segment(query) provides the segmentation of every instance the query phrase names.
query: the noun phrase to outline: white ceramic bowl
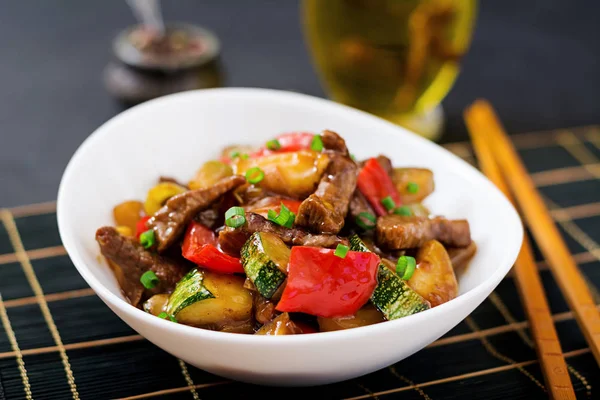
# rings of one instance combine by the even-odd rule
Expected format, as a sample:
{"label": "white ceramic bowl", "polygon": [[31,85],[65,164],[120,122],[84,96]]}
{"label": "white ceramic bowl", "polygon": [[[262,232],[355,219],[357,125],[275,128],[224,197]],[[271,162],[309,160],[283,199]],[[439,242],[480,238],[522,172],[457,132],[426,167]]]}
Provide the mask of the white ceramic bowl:
{"label": "white ceramic bowl", "polygon": [[[363,112],[325,100],[300,94],[263,89],[226,88],[187,92],[168,96],[147,102],[124,112],[98,128],[76,151],[64,173],[58,195],[58,224],[63,243],[78,271],[104,302],[131,327],[157,346],[193,365],[217,375],[252,383],[275,385],[315,385],[345,380],[375,371],[410,356],[443,335],[467,316],[488,296],[510,269],[517,256],[523,235],[520,219],[505,197],[478,171],[446,150],[399,127]],[[422,166],[434,170],[436,190],[425,202],[437,214],[453,218],[467,218],[479,250],[466,273],[460,280],[460,294],[456,299],[430,310],[397,320],[351,330],[293,336],[258,336],[215,332],[173,323],[157,318],[131,306],[126,302],[110,269],[100,259],[94,231],[101,226],[113,224],[112,207],[125,199],[142,199],[161,174],[187,181],[202,163],[218,155],[221,148],[231,144],[260,144],[279,133],[291,131],[317,131],[333,129],[345,138],[350,149],[359,159],[383,153],[390,156],[396,166]]]}

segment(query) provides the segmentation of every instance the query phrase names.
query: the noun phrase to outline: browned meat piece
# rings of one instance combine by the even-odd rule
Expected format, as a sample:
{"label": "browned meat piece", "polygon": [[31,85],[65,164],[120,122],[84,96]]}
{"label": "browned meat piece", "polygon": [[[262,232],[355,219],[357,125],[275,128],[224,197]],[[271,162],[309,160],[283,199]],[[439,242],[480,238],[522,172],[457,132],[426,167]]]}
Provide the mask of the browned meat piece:
{"label": "browned meat piece", "polygon": [[211,229],[215,229],[218,225],[218,221],[222,220],[221,216],[219,212],[221,208],[221,203],[215,203],[209,207],[209,208],[198,213],[195,218],[198,222],[207,227]]}
{"label": "browned meat piece", "polygon": [[283,335],[302,334],[302,329],[297,326],[290,318],[288,313],[284,312],[268,323],[266,324],[257,331],[256,331],[255,335]]}
{"label": "browned meat piece", "polygon": [[387,173],[390,178],[393,176],[393,166],[391,160],[387,157],[383,155],[378,155],[376,159],[381,166]]}
{"label": "browned meat piece", "polygon": [[250,204],[243,206],[245,211],[254,212],[256,210],[260,211],[267,210],[280,205],[283,197],[277,196],[269,196],[258,200]]}
{"label": "browned meat piece", "polygon": [[349,205],[349,210],[348,212],[353,222],[357,220],[356,219],[360,214],[364,212],[369,213],[375,216],[376,214],[369,203],[360,190],[356,189],[354,192]]}
{"label": "browned meat piece", "polygon": [[328,150],[340,153],[343,155],[350,156],[344,139],[335,132],[328,130],[322,131],[321,138],[323,143],[323,147]]}
{"label": "browned meat piece", "polygon": [[[147,250],[133,238],[120,235],[114,227],[102,227],[96,231],[96,239],[99,244],[102,255],[119,267],[122,273],[122,279],[120,279],[121,289],[132,304],[137,307],[143,299],[147,298],[154,294],[170,292],[189,269],[191,265],[183,263],[178,263],[170,259],[151,252]],[[145,289],[140,280],[141,275],[148,270],[154,271],[160,281],[154,289]]]}
{"label": "browned meat piece", "polygon": [[406,249],[419,247],[429,240],[437,240],[447,246],[458,247],[466,247],[471,243],[470,230],[468,221],[464,220],[448,220],[442,217],[437,217],[430,219],[426,217],[409,217],[392,214],[378,218],[376,227],[377,243],[382,247],[389,249]]}
{"label": "browned meat piece", "polygon": [[286,228],[269,221],[260,215],[252,213],[246,213],[246,224],[238,228],[233,228],[227,227],[219,232],[218,242],[221,250],[235,257],[239,257],[240,249],[253,232],[268,232],[273,233],[280,237],[287,245],[300,245],[330,248],[334,248],[339,244],[348,244],[347,239],[341,238],[335,235],[327,234],[312,234],[300,228]]}
{"label": "browned meat piece", "polygon": [[235,189],[232,193],[238,204],[243,204],[247,205],[252,204],[264,198],[275,195],[268,192],[262,188],[251,184],[246,183],[242,185]]}
{"label": "browned meat piece", "polygon": [[204,210],[223,195],[233,189],[241,185],[245,182],[245,178],[241,176],[230,176],[222,179],[209,188],[199,189],[188,191],[172,197],[167,201],[165,205],[150,218],[147,223],[148,228],[154,229],[155,234],[158,245],[158,251],[162,252],[175,242],[179,236],[185,229],[188,223],[193,219],[195,215]]}
{"label": "browned meat piece", "polygon": [[267,323],[273,319],[277,315],[277,311],[275,309],[275,303],[267,299],[257,292],[253,294],[253,301],[254,305],[255,317],[256,321],[263,325]]}
{"label": "browned meat piece", "polygon": [[477,250],[477,247],[474,241],[470,241],[472,242],[466,247],[447,247],[446,249],[450,258],[455,274],[459,275],[464,272],[464,271],[475,254]]}
{"label": "browned meat piece", "polygon": [[296,220],[296,225],[305,227],[314,232],[337,234],[342,229],[351,198],[356,188],[357,178],[357,167],[354,161],[345,156],[337,155],[332,158],[315,192],[302,202],[298,210],[298,214]]}
{"label": "browned meat piece", "polygon": [[188,185],[186,184],[184,184],[176,180],[175,178],[163,176],[160,176],[159,179],[159,183],[173,183],[175,184],[189,189]]}
{"label": "browned meat piece", "polygon": [[228,192],[219,199],[211,204],[208,208],[198,213],[194,219],[205,226],[206,226],[213,230],[224,224],[224,214],[229,208],[237,205],[238,204],[232,192]]}

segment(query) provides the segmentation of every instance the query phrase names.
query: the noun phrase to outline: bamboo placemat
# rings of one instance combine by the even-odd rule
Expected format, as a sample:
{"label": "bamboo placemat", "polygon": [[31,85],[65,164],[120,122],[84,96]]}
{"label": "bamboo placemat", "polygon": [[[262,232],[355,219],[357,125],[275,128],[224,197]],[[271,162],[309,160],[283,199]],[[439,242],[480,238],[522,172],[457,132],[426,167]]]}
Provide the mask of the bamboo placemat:
{"label": "bamboo placemat", "polygon": [[[140,399],[159,397],[180,399],[279,399],[288,397],[322,399],[547,399],[546,394],[526,320],[512,277],[508,276],[482,305],[445,336],[406,360],[372,374],[346,382],[313,388],[268,388],[232,382],[197,369],[167,354],[138,335],[110,311],[79,276],[61,244],[56,224],[55,203],[43,203],[2,210],[0,229],[0,370],[0,399],[110,399],[117,398]],[[600,126],[591,126],[564,130],[518,134],[512,138],[549,207],[571,251],[592,288],[596,303],[600,302]],[[580,399],[600,398],[600,371],[557,286],[536,248],[536,256],[576,393]],[[466,142],[445,145],[448,149],[471,163],[475,163],[470,145]]]}

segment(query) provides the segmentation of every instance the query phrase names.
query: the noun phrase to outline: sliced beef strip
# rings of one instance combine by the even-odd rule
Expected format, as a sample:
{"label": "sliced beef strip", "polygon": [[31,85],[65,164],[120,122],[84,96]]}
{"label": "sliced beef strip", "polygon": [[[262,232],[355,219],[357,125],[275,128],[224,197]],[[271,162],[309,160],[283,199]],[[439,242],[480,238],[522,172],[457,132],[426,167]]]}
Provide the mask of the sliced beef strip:
{"label": "sliced beef strip", "polygon": [[[189,270],[192,265],[184,262],[177,262],[169,258],[151,252],[147,250],[133,238],[120,235],[114,227],[102,227],[96,231],[96,238],[103,256],[120,268],[123,274],[123,278],[120,283],[122,290],[133,306],[139,307],[141,301],[155,294],[169,292],[173,290],[176,284]],[[140,280],[141,275],[148,270],[154,271],[160,281],[154,289],[145,289]]]}
{"label": "sliced beef strip", "polygon": [[383,155],[378,155],[376,158],[378,162],[381,166],[387,173],[390,178],[391,179],[393,175],[393,166],[391,160],[387,157]]}
{"label": "sliced beef strip", "polygon": [[206,209],[198,213],[194,218],[196,221],[213,230],[223,225],[225,220],[224,215],[227,210],[232,207],[238,205],[238,203],[234,196],[232,191],[230,191],[214,202]]}
{"label": "sliced beef strip", "polygon": [[262,296],[256,291],[253,295],[253,302],[254,308],[255,318],[257,322],[264,325],[269,322],[276,317],[280,313],[275,310],[275,303],[268,299]]}
{"label": "sliced beef strip", "polygon": [[238,228],[233,228],[227,227],[219,232],[218,242],[221,250],[235,257],[239,257],[240,251],[243,245],[253,232],[268,232],[273,233],[280,237],[287,245],[299,245],[330,248],[334,248],[339,244],[348,244],[347,239],[341,238],[335,235],[327,234],[312,234],[300,228],[286,228],[269,221],[260,215],[248,212],[246,215],[246,223],[242,226]]}
{"label": "sliced beef strip", "polygon": [[305,227],[314,232],[336,234],[342,229],[351,199],[356,188],[357,178],[357,164],[348,157],[337,154],[333,156],[315,192],[301,203],[296,220],[296,225]]}
{"label": "sliced beef strip", "polygon": [[280,205],[283,197],[277,196],[268,196],[254,202],[250,204],[243,206],[244,210],[251,212],[255,210],[260,210],[269,207],[275,207]]}
{"label": "sliced beef strip", "polygon": [[321,133],[321,138],[323,143],[323,147],[327,150],[339,153],[346,156],[350,156],[344,139],[339,135],[335,132],[328,130],[326,130]]}
{"label": "sliced beef strip", "polygon": [[471,243],[470,230],[468,221],[464,220],[449,220],[442,217],[437,217],[430,219],[426,217],[404,216],[390,214],[378,218],[376,229],[377,241],[378,245],[384,248],[393,250],[414,248],[422,246],[425,242],[436,239],[446,246],[457,247],[466,247]]}
{"label": "sliced beef strip", "polygon": [[349,211],[348,213],[353,221],[356,221],[356,219],[360,214],[364,212],[369,213],[374,216],[377,215],[365,197],[359,189],[356,189],[353,194],[349,206]]}
{"label": "sliced beef strip", "polygon": [[159,179],[159,183],[173,183],[175,184],[183,187],[189,189],[188,185],[186,184],[184,184],[178,181],[174,178],[165,176],[160,176]]}
{"label": "sliced beef strip", "polygon": [[466,247],[448,247],[446,248],[456,275],[462,274],[477,251],[477,247],[474,241],[470,241],[472,242]]}
{"label": "sliced beef strip", "polygon": [[150,218],[147,223],[147,227],[154,230],[158,246],[158,251],[163,252],[178,239],[179,235],[184,231],[188,223],[201,211],[206,209],[224,194],[241,185],[245,182],[245,178],[241,176],[230,176],[222,179],[209,188],[198,189],[185,192],[170,198],[163,207]]}

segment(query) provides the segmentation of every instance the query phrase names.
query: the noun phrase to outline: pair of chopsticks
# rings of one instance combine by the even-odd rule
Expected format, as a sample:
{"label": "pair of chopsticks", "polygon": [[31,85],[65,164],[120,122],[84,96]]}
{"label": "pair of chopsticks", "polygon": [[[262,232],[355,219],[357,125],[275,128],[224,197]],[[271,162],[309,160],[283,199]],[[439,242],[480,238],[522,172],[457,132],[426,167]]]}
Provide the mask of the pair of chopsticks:
{"label": "pair of chopsticks", "polygon": [[[509,138],[503,129],[491,105],[486,100],[478,100],[466,109],[464,117],[480,167],[484,173],[506,196],[513,204],[518,205],[523,216],[542,252],[569,306],[573,310],[575,317],[596,360],[600,364],[600,315],[584,279],[570,253],[550,215]],[[525,237],[514,268],[518,289],[528,317],[536,345],[536,349],[550,396],[555,399],[576,399],[575,395],[544,291],[529,241]]]}

